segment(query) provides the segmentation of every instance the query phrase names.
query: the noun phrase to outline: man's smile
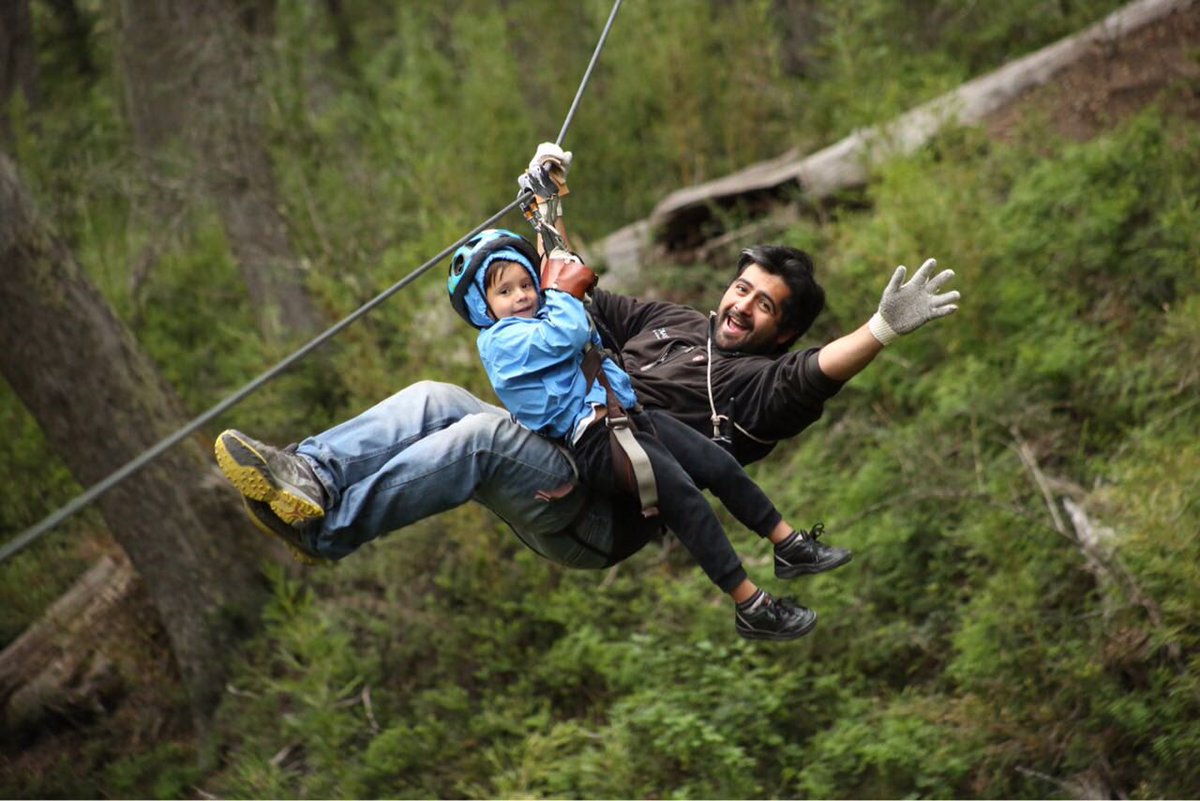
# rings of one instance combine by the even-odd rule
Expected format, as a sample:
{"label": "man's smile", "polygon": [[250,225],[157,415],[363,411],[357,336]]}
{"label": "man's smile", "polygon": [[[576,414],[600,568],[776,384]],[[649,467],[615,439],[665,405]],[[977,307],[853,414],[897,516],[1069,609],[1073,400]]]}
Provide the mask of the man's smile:
{"label": "man's smile", "polygon": [[729,334],[733,336],[738,336],[752,330],[753,326],[751,321],[742,315],[732,310],[727,310],[722,318],[722,325]]}

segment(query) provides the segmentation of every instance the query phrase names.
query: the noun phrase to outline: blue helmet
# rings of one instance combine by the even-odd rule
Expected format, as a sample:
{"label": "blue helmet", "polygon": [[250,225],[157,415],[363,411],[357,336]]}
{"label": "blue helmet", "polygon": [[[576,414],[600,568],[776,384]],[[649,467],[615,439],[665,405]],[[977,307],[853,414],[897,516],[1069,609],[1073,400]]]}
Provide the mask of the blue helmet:
{"label": "blue helmet", "polygon": [[490,327],[495,321],[487,308],[485,282],[487,271],[493,261],[508,261],[520,264],[529,271],[536,289],[541,290],[536,266],[541,261],[535,249],[524,237],[503,229],[488,229],[477,234],[457,249],[450,262],[447,286],[451,304],[457,313],[473,327],[480,329]]}

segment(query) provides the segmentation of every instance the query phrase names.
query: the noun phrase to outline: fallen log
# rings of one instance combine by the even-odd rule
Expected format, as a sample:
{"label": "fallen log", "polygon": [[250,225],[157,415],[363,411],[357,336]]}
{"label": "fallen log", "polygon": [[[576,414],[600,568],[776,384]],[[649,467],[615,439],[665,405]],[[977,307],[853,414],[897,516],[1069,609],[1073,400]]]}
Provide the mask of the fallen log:
{"label": "fallen log", "polygon": [[[630,224],[591,245],[589,259],[604,265],[615,280],[605,278],[610,287],[638,274],[641,264],[656,246],[667,253],[694,249],[702,244],[714,210],[741,201],[762,207],[764,198],[799,194],[814,204],[866,184],[872,167],[893,156],[910,153],[922,146],[946,124],[975,125],[996,121],[1002,126],[1016,107],[1075,67],[1094,73],[1093,61],[1100,57],[1112,77],[1103,88],[1102,102],[1129,88],[1117,78],[1124,74],[1140,74],[1139,80],[1160,89],[1178,77],[1179,66],[1194,71],[1194,32],[1199,28],[1195,0],[1136,0],[1082,31],[973,80],[882,125],[857,132],[809,156],[794,150],[720,178],[673,192],[658,203],[647,219]],[[1169,48],[1174,56],[1144,65],[1135,49],[1122,45],[1152,27],[1162,32],[1148,48],[1154,53]]]}
{"label": "fallen log", "polygon": [[123,557],[105,556],[93,566],[28,629],[0,654],[0,717],[5,735],[16,736],[27,732],[46,720],[79,719],[103,712],[107,703],[121,688],[118,650],[123,639],[112,636],[119,607],[137,591],[137,578],[129,562]]}

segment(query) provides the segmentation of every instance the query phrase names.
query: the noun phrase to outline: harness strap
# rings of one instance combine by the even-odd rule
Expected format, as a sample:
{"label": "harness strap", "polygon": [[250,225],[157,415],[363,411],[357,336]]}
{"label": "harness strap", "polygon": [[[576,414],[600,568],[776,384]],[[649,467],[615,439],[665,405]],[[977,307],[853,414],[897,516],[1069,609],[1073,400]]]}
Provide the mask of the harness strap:
{"label": "harness strap", "polygon": [[656,481],[652,466],[645,451],[634,435],[631,422],[625,420],[626,424],[613,424],[610,416],[606,421],[610,434],[610,439],[615,465],[618,469],[618,478],[622,480],[636,492],[642,508],[643,517],[650,517],[658,514]]}
{"label": "harness strap", "polygon": [[587,382],[588,390],[597,379],[606,392],[606,406],[604,423],[608,429],[617,483],[638,497],[643,516],[648,517],[658,514],[657,484],[649,457],[634,435],[636,427],[626,411],[621,406],[602,368],[604,357],[600,350],[588,344],[581,367]]}

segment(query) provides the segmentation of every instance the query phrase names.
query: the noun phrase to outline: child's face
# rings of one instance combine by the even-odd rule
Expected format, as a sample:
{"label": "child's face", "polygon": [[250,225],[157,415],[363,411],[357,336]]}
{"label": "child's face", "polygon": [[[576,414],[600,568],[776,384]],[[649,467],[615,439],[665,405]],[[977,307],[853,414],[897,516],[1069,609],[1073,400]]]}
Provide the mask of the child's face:
{"label": "child's face", "polygon": [[538,306],[538,295],[529,272],[522,265],[511,262],[496,262],[490,267],[487,279],[486,301],[494,317],[498,320],[510,317],[520,317],[531,318],[535,316]]}

